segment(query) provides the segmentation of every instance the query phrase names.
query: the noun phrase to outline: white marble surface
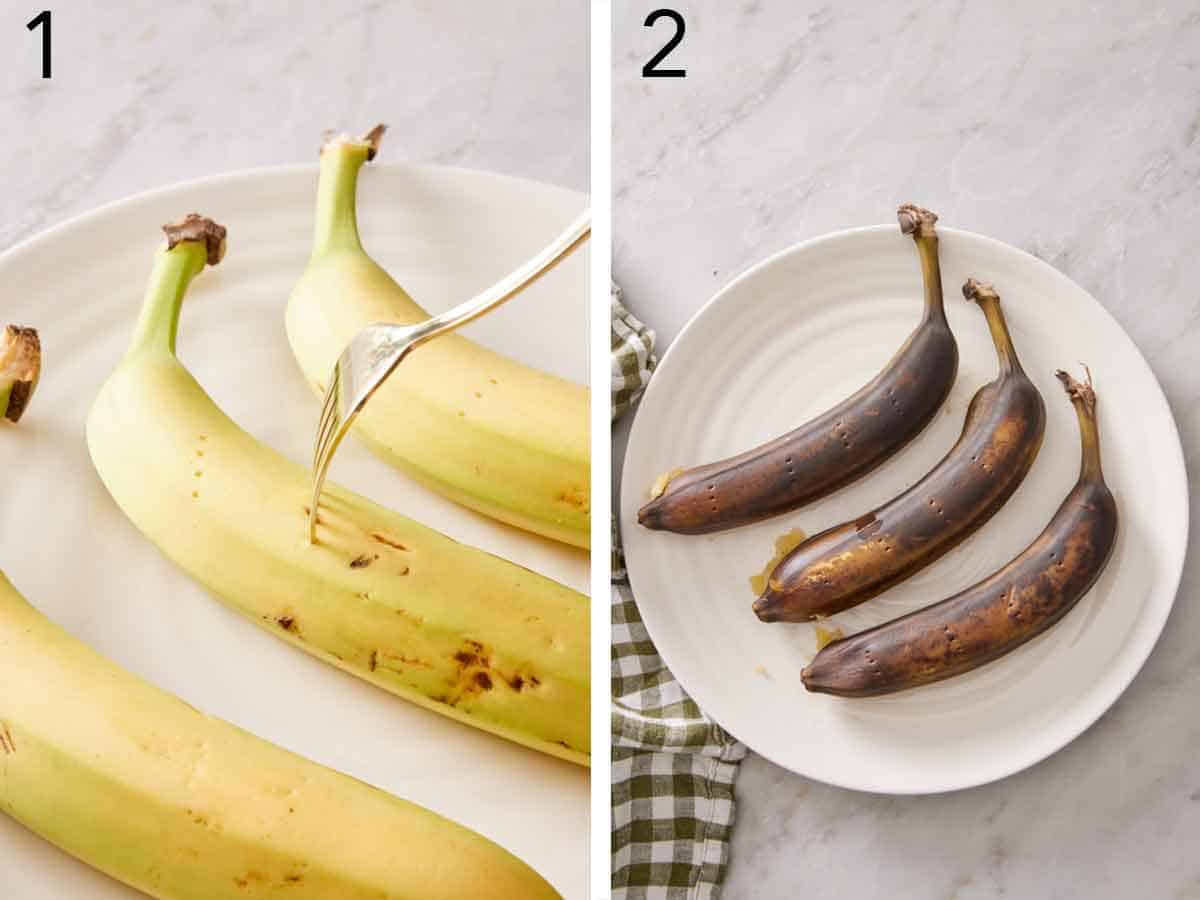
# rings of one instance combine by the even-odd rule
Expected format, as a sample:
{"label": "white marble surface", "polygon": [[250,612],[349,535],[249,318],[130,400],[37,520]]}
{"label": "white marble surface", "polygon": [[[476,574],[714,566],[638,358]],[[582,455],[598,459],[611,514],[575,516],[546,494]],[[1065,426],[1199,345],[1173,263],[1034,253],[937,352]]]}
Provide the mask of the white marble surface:
{"label": "white marble surface", "polygon": [[[665,24],[652,32],[640,23],[654,4],[618,3],[614,19],[614,271],[636,313],[657,328],[664,348],[705,300],[739,271],[788,245],[833,229],[889,221],[897,203],[911,199],[940,211],[945,223],[994,236],[1046,259],[1086,288],[1112,311],[1146,355],[1173,405],[1190,469],[1200,463],[1200,376],[1194,364],[1200,326],[1200,16],[1193,3],[945,3],[828,4],[763,0],[735,3],[674,3],[687,17],[687,37],[670,62],[688,67],[687,79],[643,81],[640,66],[663,41]],[[1050,760],[1003,782],[946,797],[894,798],[854,794],[800,778],[752,756],[741,772],[732,865],[725,898],[786,898],[1200,898],[1200,768],[1195,761],[1200,732],[1200,614],[1194,602],[1200,571],[1195,538],[1178,601],[1158,647],[1128,692],[1098,724]],[[619,431],[613,459],[621,460],[626,426]]]}
{"label": "white marble surface", "polygon": [[527,0],[499,5],[423,0],[340,2],[270,0],[248,4],[216,0],[167,5],[153,0],[65,0],[53,4],[54,77],[40,79],[40,35],[25,31],[29,17],[9,3],[0,28],[0,115],[6,137],[0,149],[0,248],[80,212],[149,188],[222,171],[315,159],[322,129],[364,130],[379,120],[391,126],[384,158],[453,164],[525,176],[583,191],[589,185],[589,9],[584,0]]}

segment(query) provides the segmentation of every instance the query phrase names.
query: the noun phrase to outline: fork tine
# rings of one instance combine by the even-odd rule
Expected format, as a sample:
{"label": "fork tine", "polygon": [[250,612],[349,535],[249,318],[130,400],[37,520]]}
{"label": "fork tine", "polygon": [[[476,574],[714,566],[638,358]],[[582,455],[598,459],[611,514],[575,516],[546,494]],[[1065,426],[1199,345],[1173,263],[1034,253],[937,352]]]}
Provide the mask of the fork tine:
{"label": "fork tine", "polygon": [[[590,211],[585,211],[543,251],[484,292],[444,313],[412,325],[378,323],[366,326],[344,348],[334,367],[324,399],[313,452],[313,489],[309,520],[309,544],[314,543],[319,502],[328,468],[340,443],[373,393],[415,348],[439,335],[472,321],[514,296],[555,266],[590,236]],[[350,398],[343,397],[344,380],[348,383]]]}
{"label": "fork tine", "polygon": [[342,377],[342,360],[339,358],[335,363],[331,372],[326,390],[324,394],[324,401],[323,418],[328,414],[324,411],[332,408],[332,403],[338,396],[340,389]]}
{"label": "fork tine", "polygon": [[313,463],[313,488],[309,513],[308,534],[310,544],[315,543],[315,536],[319,503],[327,468],[331,455],[331,448],[335,446],[340,423],[340,403],[341,369],[340,362],[335,366],[324,399],[314,448]]}
{"label": "fork tine", "polygon": [[349,422],[342,421],[334,427],[330,429],[329,436],[322,449],[321,457],[318,463],[314,478],[312,500],[309,517],[309,543],[314,544],[316,540],[316,530],[320,501],[329,466],[336,450],[349,428]]}
{"label": "fork tine", "polygon": [[346,418],[337,413],[331,418],[331,422],[322,447],[318,468],[315,474],[321,485],[323,483],[333,456],[357,415],[357,411],[352,411]]}
{"label": "fork tine", "polygon": [[319,463],[324,447],[327,443],[331,428],[335,426],[338,414],[340,395],[340,364],[334,370],[324,397],[314,448],[314,455],[313,462],[315,466]]}
{"label": "fork tine", "polygon": [[322,411],[313,453],[313,467],[318,468],[328,442],[330,434],[334,429],[338,418],[337,409],[337,400],[335,394],[330,394],[326,398]]}

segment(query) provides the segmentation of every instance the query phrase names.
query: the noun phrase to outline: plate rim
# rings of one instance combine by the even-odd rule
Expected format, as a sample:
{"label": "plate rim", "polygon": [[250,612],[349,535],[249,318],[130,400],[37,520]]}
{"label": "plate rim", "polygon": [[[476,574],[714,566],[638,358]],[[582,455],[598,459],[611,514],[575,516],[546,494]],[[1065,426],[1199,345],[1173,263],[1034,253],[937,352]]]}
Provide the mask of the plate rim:
{"label": "plate rim", "polygon": [[[856,780],[806,773],[731,734],[762,758],[794,774],[851,791],[894,796],[939,795],[972,788],[1002,780],[1041,763],[1075,741],[1115,705],[1141,671],[1159,641],[1176,602],[1187,559],[1190,511],[1187,491],[1179,492],[1181,549],[1167,600],[1156,620],[1151,620],[1144,646],[1124,644],[1119,658],[1127,661],[1113,692],[1090,706],[1067,728],[1029,753],[1009,758],[1009,762],[995,767],[994,772],[957,780],[931,778],[918,785],[880,785],[878,777]],[[1090,291],[1050,264],[1027,251],[991,237],[963,229],[939,226],[940,235],[978,244],[990,252],[1012,256],[1048,275],[1053,282],[1083,294],[1102,318],[1126,340],[1133,352],[1133,362],[1140,367],[1157,393],[1153,396],[1164,409],[1171,439],[1169,453],[1185,486],[1189,483],[1186,462],[1178,425],[1165,392],[1144,354],[1118,320]],[[790,258],[807,253],[823,245],[896,231],[895,224],[877,224],[837,230],[805,239],[773,253],[745,269],[720,288],[688,319],[659,359],[655,371],[669,364],[675,351],[689,333],[737,288]],[[638,532],[623,527],[634,521],[636,499],[630,492],[634,490],[625,476],[642,427],[642,407],[655,390],[658,379],[651,378],[634,414],[621,467],[620,510],[619,522],[623,534]],[[639,612],[655,649],[668,669],[673,669],[654,637],[654,629],[640,603]],[[635,575],[626,552],[628,588],[636,599]],[[623,539],[622,547],[627,550],[628,540]]]}
{"label": "plate rim", "polygon": [[[319,171],[319,160],[244,167],[202,176],[173,181],[105,202],[70,216],[63,220],[39,229],[0,251],[0,267],[7,265],[12,259],[40,245],[43,241],[56,239],[76,228],[91,225],[95,220],[141,203],[149,202],[176,191],[217,188],[248,180],[309,174],[315,178]],[[404,160],[386,160],[381,162],[371,162],[369,171],[393,172],[405,170],[450,173],[469,178],[480,177],[536,186],[540,190],[548,189],[575,196],[590,205],[590,193],[527,177],[472,167]]]}

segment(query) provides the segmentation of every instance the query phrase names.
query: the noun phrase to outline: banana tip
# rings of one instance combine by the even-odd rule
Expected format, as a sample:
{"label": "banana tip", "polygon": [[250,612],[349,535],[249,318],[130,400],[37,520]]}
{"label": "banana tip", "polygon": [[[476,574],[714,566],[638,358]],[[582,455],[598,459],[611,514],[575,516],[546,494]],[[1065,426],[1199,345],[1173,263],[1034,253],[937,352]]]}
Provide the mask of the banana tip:
{"label": "banana tip", "polygon": [[801,680],[804,687],[808,692],[816,694],[836,694],[835,690],[831,689],[831,687],[816,680],[812,672],[806,669],[802,676]]}
{"label": "banana tip", "polygon": [[755,600],[752,606],[754,612],[760,621],[767,623],[778,621],[779,618],[769,597],[764,594]]}
{"label": "banana tip", "polygon": [[651,500],[644,505],[638,510],[637,517],[638,523],[642,526],[654,530],[660,530],[662,527],[662,520],[660,506],[657,500]]}
{"label": "banana tip", "polygon": [[821,681],[818,676],[810,667],[806,667],[801,674],[801,683],[807,692],[815,694],[830,694],[835,693],[828,684]]}
{"label": "banana tip", "polygon": [[814,663],[809,665],[802,669],[801,674],[801,682],[807,692],[812,693],[828,693],[828,686],[821,679],[815,668],[815,660]]}

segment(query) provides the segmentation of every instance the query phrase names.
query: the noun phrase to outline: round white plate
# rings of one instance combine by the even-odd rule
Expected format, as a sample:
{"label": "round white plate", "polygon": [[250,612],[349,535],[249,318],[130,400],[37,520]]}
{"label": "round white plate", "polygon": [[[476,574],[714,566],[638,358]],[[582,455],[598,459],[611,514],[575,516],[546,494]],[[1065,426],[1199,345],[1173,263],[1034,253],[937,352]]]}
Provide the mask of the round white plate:
{"label": "round white plate", "polygon": [[[963,788],[1007,776],[1041,760],[1079,735],[1115,701],[1146,659],[1168,615],[1181,577],[1188,527],[1187,484],[1179,438],[1163,393],[1138,350],[1106,311],[1081,288],[1036,258],[983,236],[941,228],[942,265],[948,315],[960,349],[959,378],[942,412],[918,439],[865,479],[809,507],[753,526],[709,536],[683,536],[645,530],[635,516],[657,474],[725,457],[791,429],[850,394],[881,369],[919,319],[922,291],[916,248],[894,225],[844,231],[808,242],[768,259],[729,284],[690,322],[665,355],[640,405],[628,444],[621,495],[622,531],[632,586],[649,631],[664,660],[702,708],[759,754],[798,773],[839,786],[884,793],[931,793]],[[996,284],[1021,361],[1045,398],[1048,416],[1044,445],[1029,475],[1007,505],[975,536],[909,581],[832,620],[848,634],[941,599],[975,582],[1017,555],[1042,529],[1078,476],[1079,444],[1074,413],[1053,371],[1090,363],[1099,399],[1104,469],[1121,511],[1120,537],[1112,559],[1095,588],[1050,632],[991,665],[946,682],[884,698],[850,700],[806,693],[799,674],[816,652],[811,624],[763,624],[754,616],[748,579],[772,556],[774,537],[797,526],[809,535],[867,511],[906,488],[931,468],[958,437],[970,396],[997,371],[983,315],[959,293],[968,274]]]}
{"label": "round white plate", "polygon": [[[36,326],[42,334],[45,362],[42,384],[19,427],[0,427],[0,565],[31,603],[103,654],[201,709],[224,718],[274,742],[444,814],[488,836],[530,863],[568,897],[586,897],[588,777],[587,771],[519,747],[417,708],[301,653],[236,616],[165,559],[121,514],[95,475],[84,443],[84,422],[91,402],[129,340],[162,224],[196,210],[228,226],[228,256],[197,279],[182,311],[179,355],[222,408],[253,435],[298,461],[307,462],[320,403],[304,385],[283,332],[285,302],[308,257],[316,181],[315,165],[225,175],[140,195],[56,228],[0,256],[0,321]],[[583,195],[527,181],[453,168],[388,164],[366,167],[360,180],[360,226],[367,249],[430,310],[443,310],[490,284],[544,245],[586,205]],[[467,543],[489,550],[587,592],[587,555],[494,523],[421,489],[348,439],[334,461],[332,479]],[[586,380],[588,261],[581,251],[515,301],[467,328],[466,334],[532,364],[581,382]],[[9,895],[24,898],[132,898],[138,895],[75,862],[0,815],[0,867]]]}

